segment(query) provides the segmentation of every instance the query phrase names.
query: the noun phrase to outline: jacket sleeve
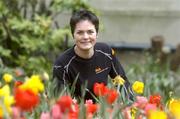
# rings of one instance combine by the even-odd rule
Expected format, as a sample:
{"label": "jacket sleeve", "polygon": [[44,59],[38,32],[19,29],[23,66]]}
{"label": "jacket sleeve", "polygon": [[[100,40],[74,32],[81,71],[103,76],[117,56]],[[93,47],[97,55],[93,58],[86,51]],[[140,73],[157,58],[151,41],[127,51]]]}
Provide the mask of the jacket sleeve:
{"label": "jacket sleeve", "polygon": [[67,78],[65,70],[63,66],[58,66],[54,65],[53,68],[53,81],[52,85],[54,96],[56,97],[60,94],[63,89],[65,89],[66,81],[67,81],[66,76]]}
{"label": "jacket sleeve", "polygon": [[132,90],[131,85],[127,77],[126,76],[125,72],[122,66],[119,61],[115,55],[113,48],[111,53],[112,61],[110,74],[110,77],[113,79],[117,76],[119,75],[123,78],[125,82],[124,81],[124,86],[122,86],[121,85],[120,90],[124,90],[125,94],[128,98],[129,99],[133,101],[134,95]]}

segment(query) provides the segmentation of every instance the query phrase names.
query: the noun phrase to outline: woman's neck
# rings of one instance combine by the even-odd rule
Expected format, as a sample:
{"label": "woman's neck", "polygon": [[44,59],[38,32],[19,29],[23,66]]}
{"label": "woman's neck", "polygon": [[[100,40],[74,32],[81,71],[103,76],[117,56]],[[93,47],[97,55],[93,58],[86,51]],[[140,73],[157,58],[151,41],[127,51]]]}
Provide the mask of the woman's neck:
{"label": "woman's neck", "polygon": [[86,59],[90,59],[94,54],[94,49],[92,48],[89,50],[81,50],[76,46],[75,45],[74,50],[76,54],[77,55],[82,58]]}

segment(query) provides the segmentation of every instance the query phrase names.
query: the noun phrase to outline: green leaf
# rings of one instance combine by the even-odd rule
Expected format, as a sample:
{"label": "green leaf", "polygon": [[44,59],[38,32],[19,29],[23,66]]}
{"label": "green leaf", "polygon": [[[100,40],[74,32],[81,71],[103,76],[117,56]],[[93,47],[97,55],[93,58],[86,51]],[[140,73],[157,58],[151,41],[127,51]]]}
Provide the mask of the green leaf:
{"label": "green leaf", "polygon": [[4,47],[0,46],[0,56],[9,57],[10,57],[11,50],[3,48]]}

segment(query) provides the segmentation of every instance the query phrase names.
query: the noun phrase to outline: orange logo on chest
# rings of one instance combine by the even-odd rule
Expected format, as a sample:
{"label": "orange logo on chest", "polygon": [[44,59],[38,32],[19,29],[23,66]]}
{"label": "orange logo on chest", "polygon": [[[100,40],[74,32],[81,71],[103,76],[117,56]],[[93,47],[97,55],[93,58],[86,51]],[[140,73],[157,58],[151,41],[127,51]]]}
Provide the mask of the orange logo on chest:
{"label": "orange logo on chest", "polygon": [[96,74],[103,72],[107,70],[108,70],[109,67],[103,68],[97,67],[95,70]]}
{"label": "orange logo on chest", "polygon": [[96,73],[100,72],[102,69],[99,67],[98,66],[95,70]]}

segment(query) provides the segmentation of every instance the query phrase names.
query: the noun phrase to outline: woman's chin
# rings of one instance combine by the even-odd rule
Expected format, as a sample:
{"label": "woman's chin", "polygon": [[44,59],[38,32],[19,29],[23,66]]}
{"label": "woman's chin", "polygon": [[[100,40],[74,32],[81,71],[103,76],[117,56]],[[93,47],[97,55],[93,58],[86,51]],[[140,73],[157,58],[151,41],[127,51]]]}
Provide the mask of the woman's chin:
{"label": "woman's chin", "polygon": [[79,49],[86,51],[87,51],[91,49],[93,47],[91,46],[84,46]]}

